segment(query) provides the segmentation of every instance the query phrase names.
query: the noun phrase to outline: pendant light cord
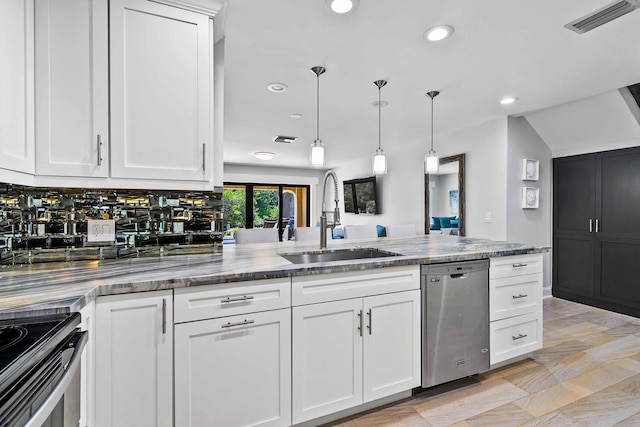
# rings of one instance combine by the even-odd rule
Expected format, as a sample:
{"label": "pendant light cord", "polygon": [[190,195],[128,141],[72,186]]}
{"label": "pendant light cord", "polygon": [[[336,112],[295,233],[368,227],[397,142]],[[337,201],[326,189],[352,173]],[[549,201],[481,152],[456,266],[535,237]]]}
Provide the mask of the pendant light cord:
{"label": "pendant light cord", "polygon": [[433,151],[433,141],[434,131],[433,127],[434,121],[434,97],[431,97],[431,102],[432,106],[431,113],[431,151]]}
{"label": "pendant light cord", "polygon": [[316,138],[318,141],[319,137],[319,76],[321,75],[317,74],[317,123],[317,133]]}
{"label": "pendant light cord", "polygon": [[378,148],[380,151],[381,147],[381,85],[379,88],[378,86],[379,92],[378,110],[379,114],[379,144]]}

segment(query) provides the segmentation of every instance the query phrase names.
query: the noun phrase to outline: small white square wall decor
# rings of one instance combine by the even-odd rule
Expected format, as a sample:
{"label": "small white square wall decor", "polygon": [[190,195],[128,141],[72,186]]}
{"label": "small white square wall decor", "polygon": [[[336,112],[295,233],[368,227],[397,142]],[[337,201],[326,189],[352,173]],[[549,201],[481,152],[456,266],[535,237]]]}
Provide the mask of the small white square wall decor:
{"label": "small white square wall decor", "polygon": [[539,178],[539,161],[532,159],[522,159],[522,180],[531,181],[537,181]]}

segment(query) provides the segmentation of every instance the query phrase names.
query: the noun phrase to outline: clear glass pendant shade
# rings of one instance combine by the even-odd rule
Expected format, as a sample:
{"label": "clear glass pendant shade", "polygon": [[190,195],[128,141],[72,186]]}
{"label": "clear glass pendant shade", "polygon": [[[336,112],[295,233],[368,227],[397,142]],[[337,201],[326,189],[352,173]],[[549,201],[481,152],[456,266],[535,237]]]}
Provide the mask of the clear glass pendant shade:
{"label": "clear glass pendant shade", "polygon": [[430,150],[426,157],[425,158],[425,172],[428,173],[434,173],[438,172],[439,166],[439,159],[437,156],[436,152],[434,150]]}
{"label": "clear glass pendant shade", "polygon": [[324,145],[320,139],[316,139],[311,147],[311,163],[313,167],[325,167],[325,152]]}
{"label": "clear glass pendant shade", "polygon": [[382,149],[380,148],[375,151],[373,158],[373,170],[374,174],[378,175],[382,175],[387,173],[387,164],[386,157]]}

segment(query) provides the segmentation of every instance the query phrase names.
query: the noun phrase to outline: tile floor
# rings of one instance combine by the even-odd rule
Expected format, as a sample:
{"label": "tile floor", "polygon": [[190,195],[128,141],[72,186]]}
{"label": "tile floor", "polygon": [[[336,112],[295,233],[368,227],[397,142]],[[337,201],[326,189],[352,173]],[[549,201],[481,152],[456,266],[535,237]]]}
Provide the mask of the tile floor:
{"label": "tile floor", "polygon": [[456,426],[553,426],[640,426],[640,319],[603,310],[559,299],[553,298],[544,300],[544,348],[534,353],[532,358],[467,379],[433,388],[396,403],[331,423],[325,426]]}

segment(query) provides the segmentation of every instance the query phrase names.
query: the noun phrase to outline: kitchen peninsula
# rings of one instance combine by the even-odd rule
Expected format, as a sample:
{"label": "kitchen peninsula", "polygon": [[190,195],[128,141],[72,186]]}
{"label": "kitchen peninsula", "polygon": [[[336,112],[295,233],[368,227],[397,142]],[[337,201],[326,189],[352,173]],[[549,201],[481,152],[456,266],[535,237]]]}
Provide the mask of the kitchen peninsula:
{"label": "kitchen peninsula", "polygon": [[[349,314],[361,315],[360,333],[385,333],[384,315],[376,317],[375,307],[401,306],[402,320],[395,314],[388,318],[410,322],[407,327],[393,327],[394,331],[419,330],[419,265],[480,259],[517,260],[547,252],[548,247],[451,236],[435,235],[411,237],[329,242],[328,250],[371,248],[399,255],[386,257],[300,264],[293,264],[280,255],[318,250],[316,242],[234,245],[225,247],[222,257],[209,254],[16,267],[0,270],[0,318],[79,311],[94,343],[88,349],[87,379],[95,384],[95,396],[86,396],[84,419],[88,425],[127,425],[135,412],[137,425],[201,425],[212,413],[211,402],[220,402],[213,425],[249,424],[286,425],[307,422],[314,424],[347,410],[379,405],[419,385],[419,338],[415,346],[415,333],[406,336],[411,350],[408,381],[395,388],[368,392],[367,383],[376,379],[366,368],[347,379],[361,388],[351,397],[335,404],[331,389],[303,393],[306,372],[301,372],[307,334],[313,333],[314,324],[301,323],[309,319],[328,318],[331,313],[345,313],[348,325],[356,322]],[[361,338],[362,348],[338,348],[332,355],[348,354],[360,361],[374,356],[389,366],[389,354],[372,355],[371,336]],[[218,343],[231,343],[221,335],[255,337],[254,347],[209,347]],[[519,317],[533,316],[532,324],[541,326],[541,302],[537,302],[533,311]],[[212,363],[213,353],[217,360],[253,365],[245,370]],[[332,341],[351,340],[355,330],[330,336]],[[541,280],[536,282],[535,298],[541,299]],[[237,391],[243,391],[243,401],[233,403]],[[144,330],[154,336],[140,338]],[[542,277],[540,272],[522,277]],[[307,286],[312,290],[306,294],[300,290]],[[335,295],[348,295],[326,297],[327,289]],[[119,356],[128,354],[125,364]],[[359,286],[340,286],[345,282]],[[503,360],[514,357],[509,352]],[[324,404],[312,401],[323,398]]]}

